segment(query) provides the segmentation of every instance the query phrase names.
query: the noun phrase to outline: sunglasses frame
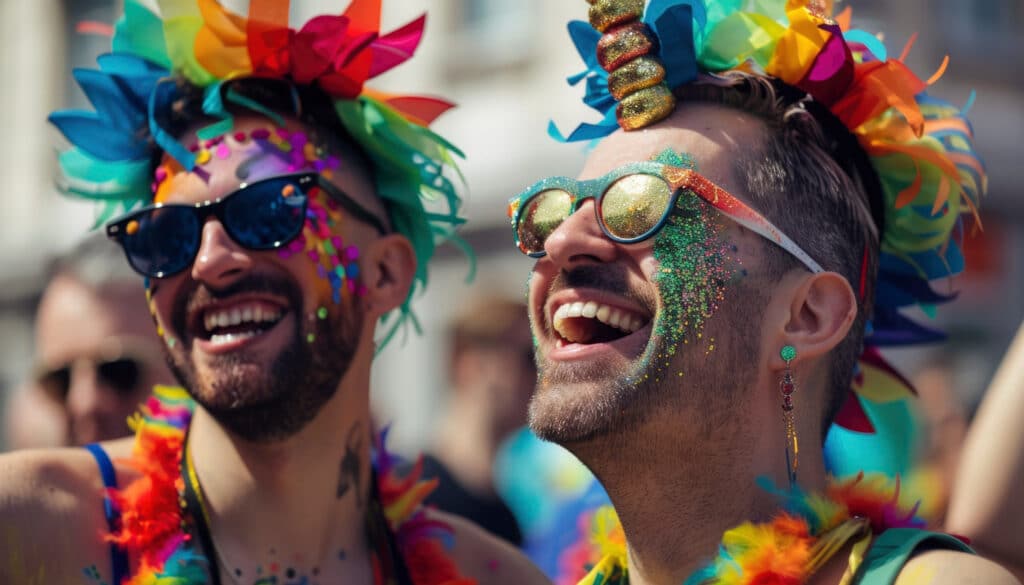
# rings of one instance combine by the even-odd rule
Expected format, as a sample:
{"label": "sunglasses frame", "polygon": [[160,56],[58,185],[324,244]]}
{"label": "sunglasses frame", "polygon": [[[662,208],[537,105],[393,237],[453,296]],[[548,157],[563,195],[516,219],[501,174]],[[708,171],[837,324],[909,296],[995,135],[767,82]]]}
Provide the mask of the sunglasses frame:
{"label": "sunglasses frame", "polygon": [[[595,218],[604,235],[614,242],[625,244],[639,243],[656,235],[664,226],[674,210],[681,194],[685,191],[695,194],[734,221],[776,244],[795,257],[812,273],[824,272],[823,268],[791,239],[759,213],[716,184],[694,170],[653,161],[642,161],[624,165],[601,177],[584,181],[580,181],[567,177],[552,177],[539,181],[509,200],[508,215],[511,221],[515,242],[520,251],[532,258],[542,258],[547,254],[546,250],[530,252],[525,249],[519,236],[519,224],[522,214],[532,199],[549,190],[563,190],[571,197],[569,213],[563,221],[576,212],[587,199],[594,198]],[[654,176],[664,180],[673,191],[665,210],[658,222],[646,232],[634,238],[621,238],[611,233],[602,218],[601,201],[615,182],[625,177],[638,174]]]}
{"label": "sunglasses frame", "polygon": [[[237,189],[219,198],[191,204],[181,203],[157,203],[129,213],[113,220],[106,226],[106,236],[121,245],[125,252],[129,264],[137,273],[150,278],[167,278],[186,270],[193,264],[201,246],[201,239],[196,244],[191,258],[181,269],[174,271],[163,271],[151,274],[144,271],[135,265],[123,241],[127,233],[128,224],[156,210],[167,208],[183,208],[191,210],[197,218],[201,236],[202,228],[211,216],[216,217],[234,243],[248,250],[263,251],[279,249],[294,240],[301,233],[306,220],[310,194],[312,187],[318,187],[357,219],[372,226],[382,235],[388,232],[382,221],[318,172],[311,171],[265,177],[255,181],[241,183]],[[225,221],[226,202],[232,197],[268,181],[292,180],[299,189],[304,199],[302,205],[302,221],[294,233],[268,247],[251,247],[238,241],[232,232],[229,222]]]}

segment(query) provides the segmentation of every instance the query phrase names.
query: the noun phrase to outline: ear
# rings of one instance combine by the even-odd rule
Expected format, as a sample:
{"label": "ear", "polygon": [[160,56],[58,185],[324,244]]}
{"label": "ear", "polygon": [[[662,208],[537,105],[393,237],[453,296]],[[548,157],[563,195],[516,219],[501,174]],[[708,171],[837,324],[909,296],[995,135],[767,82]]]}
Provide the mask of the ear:
{"label": "ear", "polygon": [[408,239],[398,234],[390,234],[378,238],[369,245],[364,253],[361,264],[362,282],[366,289],[363,305],[374,318],[379,317],[401,306],[408,296],[416,272],[417,264],[415,253]]}
{"label": "ear", "polygon": [[769,354],[769,365],[773,370],[782,371],[786,365],[778,351],[786,345],[794,346],[800,359],[812,359],[827,354],[845,338],[857,315],[858,309],[856,297],[850,284],[843,276],[834,272],[824,272],[805,277],[793,288],[788,307],[788,313],[777,334],[777,349]]}

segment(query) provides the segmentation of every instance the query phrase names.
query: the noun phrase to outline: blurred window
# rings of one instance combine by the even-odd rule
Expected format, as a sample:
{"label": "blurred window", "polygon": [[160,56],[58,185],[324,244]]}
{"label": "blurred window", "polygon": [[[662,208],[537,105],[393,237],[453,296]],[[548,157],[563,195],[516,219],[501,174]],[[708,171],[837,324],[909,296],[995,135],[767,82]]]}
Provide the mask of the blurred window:
{"label": "blurred window", "polygon": [[[96,58],[100,55],[110,51],[112,29],[120,3],[113,0],[64,0],[65,28],[67,69],[82,68],[97,69]],[[66,84],[64,108],[81,108],[90,109],[88,100],[71,75],[62,75]]]}
{"label": "blurred window", "polygon": [[481,74],[526,65],[537,52],[535,48],[537,44],[540,8],[537,0],[520,0],[516,2],[505,0],[459,0],[453,15],[451,26],[453,34],[447,67],[448,76],[453,79],[478,78]]}
{"label": "blurred window", "polygon": [[987,68],[995,61],[1003,61],[1009,57],[1018,58],[1024,53],[1024,41],[1020,32],[1024,29],[1024,3],[1019,0],[932,0],[931,11],[940,29],[945,32],[949,43],[944,47],[959,59],[970,59],[972,64]]}

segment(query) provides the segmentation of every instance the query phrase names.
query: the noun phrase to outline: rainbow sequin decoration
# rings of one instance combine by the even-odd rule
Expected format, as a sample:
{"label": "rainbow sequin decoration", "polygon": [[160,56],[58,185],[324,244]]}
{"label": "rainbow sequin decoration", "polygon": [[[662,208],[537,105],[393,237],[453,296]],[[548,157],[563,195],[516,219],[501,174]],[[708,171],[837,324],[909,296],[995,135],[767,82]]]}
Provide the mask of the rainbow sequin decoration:
{"label": "rainbow sequin decoration", "polygon": [[[809,494],[797,488],[778,490],[767,480],[762,479],[759,483],[779,498],[782,508],[771,521],[763,523],[746,523],[725,532],[716,558],[688,578],[684,585],[754,585],[762,583],[802,583],[842,548],[841,544],[853,541],[861,551],[867,549],[873,537],[891,528],[925,528],[926,524],[917,514],[917,503],[908,503],[901,495],[899,479],[894,482],[882,475],[861,475],[844,481],[832,480],[822,494]],[[625,536],[612,506],[604,506],[581,517],[580,529],[584,538],[564,553],[559,562],[563,572],[556,581],[557,585],[629,585]],[[857,565],[850,565],[851,572],[856,571]]]}

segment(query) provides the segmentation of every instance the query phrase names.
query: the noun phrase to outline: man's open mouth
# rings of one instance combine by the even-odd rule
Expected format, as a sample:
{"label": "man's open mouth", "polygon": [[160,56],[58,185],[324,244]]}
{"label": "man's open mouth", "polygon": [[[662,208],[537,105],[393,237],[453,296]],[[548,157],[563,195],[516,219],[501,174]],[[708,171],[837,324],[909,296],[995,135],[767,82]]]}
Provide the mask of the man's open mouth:
{"label": "man's open mouth", "polygon": [[553,330],[557,337],[560,345],[609,343],[625,337],[645,327],[650,321],[650,317],[638,311],[608,305],[592,301],[578,301],[565,303],[556,307],[551,318]]}
{"label": "man's open mouth", "polygon": [[196,337],[216,345],[241,341],[266,333],[282,320],[285,310],[282,306],[265,300],[244,300],[236,302],[220,303],[206,307],[196,312],[193,318],[193,331]]}

